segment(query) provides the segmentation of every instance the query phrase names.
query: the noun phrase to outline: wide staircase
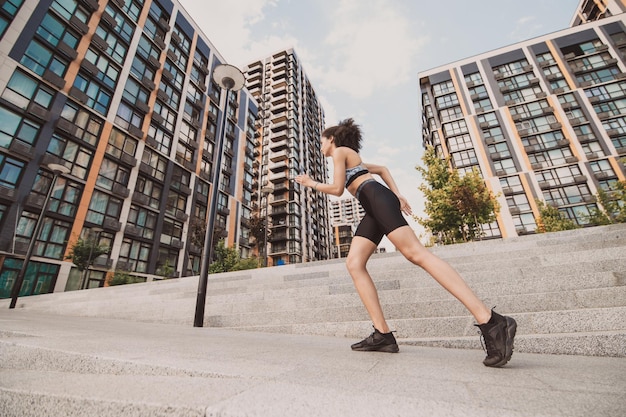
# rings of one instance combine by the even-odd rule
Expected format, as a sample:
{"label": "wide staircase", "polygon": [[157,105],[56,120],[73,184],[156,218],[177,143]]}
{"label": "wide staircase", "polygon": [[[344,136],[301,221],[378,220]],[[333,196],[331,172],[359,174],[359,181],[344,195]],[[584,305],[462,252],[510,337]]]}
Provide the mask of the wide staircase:
{"label": "wide staircase", "polygon": [[[518,324],[515,351],[523,352],[626,357],[626,225],[611,225],[576,230],[431,248],[433,252],[456,268],[483,301],[500,313],[514,317]],[[323,335],[360,339],[372,332],[372,326],[351,281],[342,259],[211,275],[208,282],[204,325],[241,330]],[[408,262],[398,253],[373,255],[368,266],[377,286],[385,314],[400,344],[465,348],[481,348],[474,319],[461,304],[444,290],[424,271]],[[199,277],[189,277],[162,281],[19,298],[17,307],[54,314],[102,317],[141,321],[193,324]],[[8,308],[9,300],[0,300],[0,308]]]}

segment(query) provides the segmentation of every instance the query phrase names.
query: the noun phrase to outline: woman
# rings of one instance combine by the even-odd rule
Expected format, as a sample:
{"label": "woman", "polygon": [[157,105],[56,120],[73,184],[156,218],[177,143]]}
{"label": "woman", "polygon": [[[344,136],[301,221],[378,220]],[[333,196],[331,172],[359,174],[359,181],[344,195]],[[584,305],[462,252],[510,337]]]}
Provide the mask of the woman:
{"label": "woman", "polygon": [[[334,177],[332,183],[321,183],[304,174],[296,177],[297,182],[316,191],[340,197],[346,189],[359,200],[366,213],[354,235],[346,262],[347,267],[359,295],[373,323],[374,331],[370,336],[352,346],[352,350],[363,351],[399,352],[399,348],[383,314],[376,288],[366,268],[367,262],[385,234],[407,260],[424,269],[442,286],[466,306],[477,322],[485,341],[487,356],[483,362],[486,366],[499,367],[505,365],[511,358],[516,327],[515,319],[500,315],[489,309],[476,296],[456,271],[448,264],[427,250],[420,242],[402,214],[411,215],[411,208],[406,200],[400,193],[387,167],[362,162],[359,154],[362,138],[360,128],[352,119],[347,119],[334,126],[324,130],[321,140],[321,149],[324,156],[332,158],[334,167]],[[373,174],[378,176],[386,183],[386,187],[374,179]]]}

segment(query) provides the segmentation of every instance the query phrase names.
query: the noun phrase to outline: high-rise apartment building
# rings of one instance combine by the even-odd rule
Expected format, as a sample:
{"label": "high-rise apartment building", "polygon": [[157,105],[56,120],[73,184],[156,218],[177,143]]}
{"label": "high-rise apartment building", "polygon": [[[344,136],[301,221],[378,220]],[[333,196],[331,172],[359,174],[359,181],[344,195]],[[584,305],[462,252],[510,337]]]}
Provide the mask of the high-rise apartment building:
{"label": "high-rise apartment building", "polygon": [[578,7],[570,23],[571,28],[572,27],[579,25],[626,12],[626,2],[623,0],[580,0]]}
{"label": "high-rise apartment building", "polygon": [[333,257],[346,257],[349,251],[351,242],[357,227],[360,222],[365,215],[365,211],[359,202],[353,196],[348,198],[334,199],[330,201],[330,210],[331,226],[333,230]]}
{"label": "high-rise apartment building", "polygon": [[267,220],[271,232],[267,249],[269,264],[296,263],[328,259],[330,254],[330,231],[328,213],[328,196],[303,187],[292,180],[297,175],[303,171],[319,181],[326,181],[328,174],[327,162],[322,154],[320,139],[324,126],[324,113],[320,102],[294,50],[289,48],[250,63],[245,69],[248,89],[259,104],[258,121],[258,130],[260,141],[260,170],[258,190],[267,187],[273,191],[256,195],[259,211],[263,214],[264,206],[268,206]]}
{"label": "high-rise apartment building", "polygon": [[[451,157],[452,168],[462,171],[478,169],[494,194],[500,194],[501,211],[495,224],[483,226],[487,237],[504,237],[536,232],[538,212],[537,199],[554,206],[579,225],[586,225],[599,204],[595,197],[600,189],[610,193],[617,181],[625,179],[624,157],[626,153],[626,31],[622,3],[613,15],[597,20],[508,46],[420,73],[419,80],[422,95],[423,143],[435,147],[441,157]],[[599,2],[583,1],[581,6]]]}
{"label": "high-rise apartment building", "polygon": [[[227,246],[238,244],[245,258],[251,250],[249,231],[254,189],[256,140],[254,134],[257,103],[246,90],[226,94],[212,79],[213,68],[226,62],[179,3],[169,0],[10,0],[0,3],[0,295],[8,298],[32,239],[34,246],[20,295],[27,295],[102,286],[108,273],[122,270],[140,280],[199,274],[210,204],[216,204],[215,236],[225,238]],[[82,273],[66,258],[80,239],[108,247],[107,253],[96,258],[92,267]],[[219,186],[218,201],[211,201],[211,186]],[[223,149],[216,149],[216,138],[224,138]],[[68,173],[53,175],[60,164]],[[218,153],[223,151],[220,166],[215,166]]]}

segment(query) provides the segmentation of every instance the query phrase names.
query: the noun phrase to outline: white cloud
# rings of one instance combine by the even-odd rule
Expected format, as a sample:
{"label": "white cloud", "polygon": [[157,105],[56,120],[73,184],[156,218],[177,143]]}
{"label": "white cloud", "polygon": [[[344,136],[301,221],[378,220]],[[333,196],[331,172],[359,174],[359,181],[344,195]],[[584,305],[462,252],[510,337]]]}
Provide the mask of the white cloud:
{"label": "white cloud", "polygon": [[356,98],[367,98],[378,91],[408,82],[412,76],[412,61],[425,39],[414,36],[411,30],[411,23],[395,2],[388,0],[341,0],[330,13],[330,28],[324,41],[326,61],[311,70],[324,87],[332,91],[344,92]]}
{"label": "white cloud", "polygon": [[523,16],[516,20],[514,29],[509,33],[509,38],[513,41],[517,41],[531,38],[538,35],[542,33],[542,25],[534,22],[537,22],[537,18],[534,16]]}
{"label": "white cloud", "polygon": [[[237,65],[247,64],[249,59],[255,55],[250,53],[256,48],[266,47],[263,43],[271,45],[278,43],[276,39],[269,38],[264,41],[252,42],[252,26],[265,18],[264,10],[269,7],[275,7],[279,0],[248,0],[226,1],[213,1],[207,2],[203,0],[180,0],[183,6],[190,16],[202,29],[204,33],[211,41],[223,57],[230,63]],[[285,39],[281,39],[279,43],[284,44]]]}

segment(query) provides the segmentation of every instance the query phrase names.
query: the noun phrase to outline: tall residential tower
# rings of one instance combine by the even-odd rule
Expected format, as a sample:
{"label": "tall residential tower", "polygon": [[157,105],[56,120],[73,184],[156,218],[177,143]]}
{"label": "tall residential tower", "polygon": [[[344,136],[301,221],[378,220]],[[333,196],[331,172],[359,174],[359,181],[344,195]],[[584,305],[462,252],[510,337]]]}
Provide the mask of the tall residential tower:
{"label": "tall residential tower", "polygon": [[294,182],[293,178],[303,171],[319,181],[326,181],[328,176],[327,162],[321,152],[320,136],[324,128],[324,113],[320,102],[294,50],[287,49],[251,63],[246,67],[248,89],[259,104],[258,121],[258,131],[260,139],[260,170],[258,190],[266,189],[271,191],[258,193],[257,198],[260,214],[268,207],[267,219],[271,233],[267,247],[270,264],[295,263],[327,259],[330,255],[330,231],[328,211],[328,197],[322,193],[317,193]]}

